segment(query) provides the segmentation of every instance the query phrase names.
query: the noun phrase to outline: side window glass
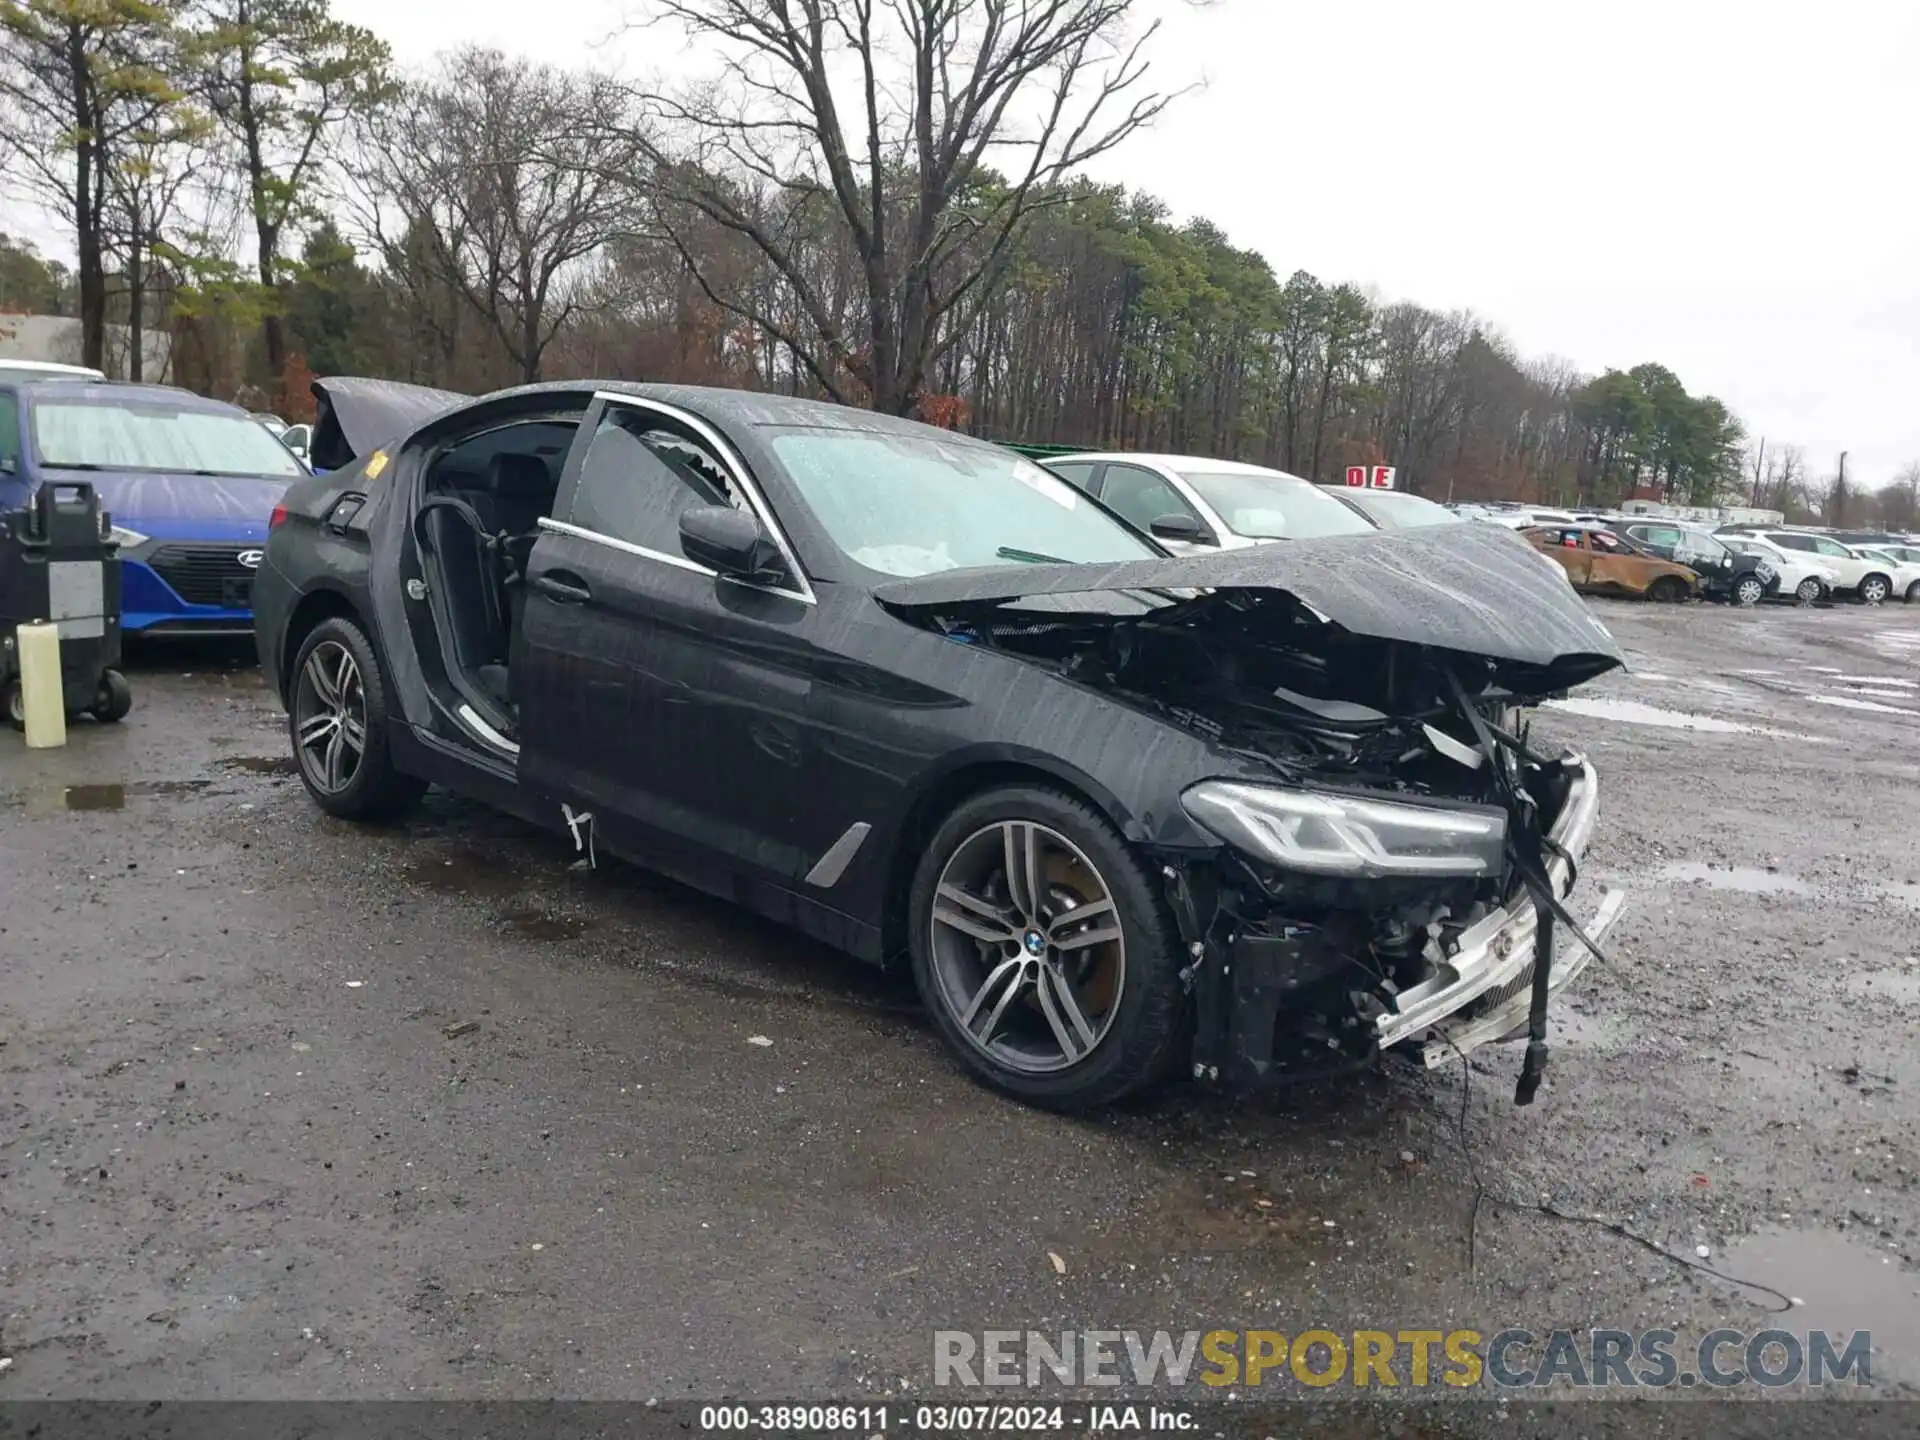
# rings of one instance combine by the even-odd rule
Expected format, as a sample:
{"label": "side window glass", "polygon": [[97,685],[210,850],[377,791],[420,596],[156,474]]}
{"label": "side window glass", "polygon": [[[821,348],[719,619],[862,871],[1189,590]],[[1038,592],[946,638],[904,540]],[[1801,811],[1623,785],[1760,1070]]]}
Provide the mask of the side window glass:
{"label": "side window glass", "polygon": [[1843,558],[1851,558],[1851,552],[1844,546],[1836,542],[1817,536],[1814,540],[1814,546],[1818,552],[1824,555]]}
{"label": "side window glass", "polygon": [[1817,549],[1809,537],[1785,534],[1775,537],[1777,543],[1787,549],[1803,551],[1813,551]]}
{"label": "side window glass", "polygon": [[19,403],[16,394],[10,391],[0,390],[0,471],[17,473],[23,468],[21,462],[21,442],[19,418]]}
{"label": "side window glass", "polygon": [[1045,467],[1081,490],[1092,492],[1092,476],[1096,466],[1090,462],[1056,462]]}
{"label": "side window glass", "polygon": [[598,425],[583,456],[566,520],[577,527],[669,556],[680,557],[679,518],[686,509],[711,505],[744,505],[727,479],[725,468],[701,441],[647,412],[611,405]]}
{"label": "side window glass", "polygon": [[1142,531],[1148,531],[1154,521],[1170,515],[1193,516],[1192,508],[1169,482],[1157,474],[1135,466],[1108,464],[1100,498],[1125,519]]}

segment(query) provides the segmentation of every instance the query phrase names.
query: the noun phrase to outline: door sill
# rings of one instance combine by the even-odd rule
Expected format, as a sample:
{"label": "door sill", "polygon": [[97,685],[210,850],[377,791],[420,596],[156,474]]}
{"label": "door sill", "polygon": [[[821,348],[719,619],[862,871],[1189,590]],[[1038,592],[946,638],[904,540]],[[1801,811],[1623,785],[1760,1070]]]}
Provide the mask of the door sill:
{"label": "door sill", "polygon": [[520,750],[519,744],[496,728],[469,703],[462,699],[455,709],[456,715],[467,730],[495,751],[506,756],[517,758]]}

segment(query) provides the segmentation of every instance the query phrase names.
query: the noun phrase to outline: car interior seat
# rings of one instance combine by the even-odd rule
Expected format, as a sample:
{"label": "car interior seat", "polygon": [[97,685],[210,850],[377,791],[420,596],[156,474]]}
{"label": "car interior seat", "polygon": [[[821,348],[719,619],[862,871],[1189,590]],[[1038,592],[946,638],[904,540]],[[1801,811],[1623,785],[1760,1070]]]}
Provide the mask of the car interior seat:
{"label": "car interior seat", "polygon": [[506,698],[504,682],[508,635],[501,562],[497,541],[480,512],[466,499],[449,495],[431,495],[423,502],[415,517],[416,534],[423,550],[431,553],[436,566],[444,604],[436,609],[445,617],[452,643],[450,659],[504,705]]}
{"label": "car interior seat", "polygon": [[532,547],[538,539],[538,519],[553,513],[558,480],[545,457],[524,453],[500,453],[492,457],[489,468],[489,482],[498,529],[498,561],[502,614],[506,627],[504,658],[507,664],[500,689],[510,704],[516,699],[513,682],[513,659],[526,605],[526,573]]}

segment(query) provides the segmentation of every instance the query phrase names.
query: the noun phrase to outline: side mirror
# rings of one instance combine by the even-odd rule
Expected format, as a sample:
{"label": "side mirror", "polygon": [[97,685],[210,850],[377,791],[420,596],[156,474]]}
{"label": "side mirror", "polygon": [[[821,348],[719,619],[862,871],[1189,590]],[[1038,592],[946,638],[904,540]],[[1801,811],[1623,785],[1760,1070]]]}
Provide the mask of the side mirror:
{"label": "side mirror", "polygon": [[1214,540],[1194,516],[1187,514],[1168,514],[1151,521],[1150,533],[1157,538],[1188,543],[1211,544]]}
{"label": "side mirror", "polygon": [[723,504],[692,507],[681,514],[679,524],[681,547],[687,558],[727,577],[744,580],[763,580],[781,577],[783,570],[781,553],[751,514]]}

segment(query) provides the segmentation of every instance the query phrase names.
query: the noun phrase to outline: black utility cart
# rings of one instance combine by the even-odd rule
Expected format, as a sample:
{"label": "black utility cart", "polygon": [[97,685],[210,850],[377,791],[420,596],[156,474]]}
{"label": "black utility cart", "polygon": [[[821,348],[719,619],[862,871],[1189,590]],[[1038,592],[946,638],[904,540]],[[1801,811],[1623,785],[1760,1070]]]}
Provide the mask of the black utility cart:
{"label": "black utility cart", "polygon": [[86,483],[45,483],[20,510],[0,511],[0,686],[8,719],[16,726],[25,724],[16,627],[48,620],[58,624],[65,709],[68,715],[91,714],[101,721],[119,721],[133,704],[130,685],[118,668],[121,652],[121,565],[94,488]]}

